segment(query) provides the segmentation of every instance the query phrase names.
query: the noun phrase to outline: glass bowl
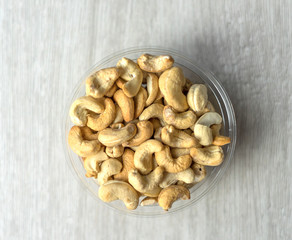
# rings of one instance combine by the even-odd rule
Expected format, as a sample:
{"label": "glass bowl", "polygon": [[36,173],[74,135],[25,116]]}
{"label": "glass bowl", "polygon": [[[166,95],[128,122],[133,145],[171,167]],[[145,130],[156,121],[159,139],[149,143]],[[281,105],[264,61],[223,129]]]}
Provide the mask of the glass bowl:
{"label": "glass bowl", "polygon": [[[236,142],[236,121],[234,111],[230,100],[226,92],[221,84],[218,80],[211,72],[196,65],[176,51],[172,50],[155,47],[147,47],[143,48],[134,48],[115,53],[103,59],[93,66],[81,77],[80,81],[73,91],[68,100],[63,119],[62,126],[63,130],[62,135],[67,161],[74,174],[82,184],[92,195],[96,199],[101,203],[124,214],[143,216],[148,216],[167,215],[188,207],[192,206],[205,196],[218,182],[222,177],[228,166],[232,158]],[[122,201],[116,201],[109,203],[105,203],[100,200],[98,196],[99,185],[95,179],[85,177],[86,172],[84,168],[82,159],[72,151],[67,142],[67,137],[70,129],[73,125],[69,116],[69,109],[74,100],[85,95],[85,79],[94,72],[100,69],[108,67],[115,66],[119,59],[126,57],[135,60],[143,53],[147,53],[155,55],[171,55],[175,61],[175,66],[181,67],[186,78],[190,79],[193,83],[202,83],[207,85],[209,101],[213,104],[217,112],[221,114],[223,120],[222,125],[221,134],[231,138],[231,143],[223,147],[224,153],[224,161],[220,166],[214,167],[207,167],[207,175],[205,179],[193,186],[190,190],[191,196],[191,200],[179,200],[175,202],[170,210],[166,212],[159,205],[139,207],[135,210],[127,210]]]}

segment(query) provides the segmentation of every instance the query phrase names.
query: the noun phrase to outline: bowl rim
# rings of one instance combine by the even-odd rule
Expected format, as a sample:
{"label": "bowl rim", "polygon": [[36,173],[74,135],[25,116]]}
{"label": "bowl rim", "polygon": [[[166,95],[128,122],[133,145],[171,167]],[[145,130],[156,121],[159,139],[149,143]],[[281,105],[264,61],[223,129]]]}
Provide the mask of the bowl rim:
{"label": "bowl rim", "polygon": [[[178,212],[192,205],[196,204],[212,191],[222,178],[224,174],[229,166],[234,154],[236,144],[237,130],[235,113],[230,99],[225,89],[218,78],[209,70],[203,66],[197,64],[192,60],[184,56],[182,52],[172,49],[159,46],[144,46],[140,47],[134,47],[128,48],[114,52],[102,58],[85,71],[85,73],[81,75],[78,82],[70,93],[65,104],[65,110],[61,119],[61,130],[62,144],[66,157],[66,161],[73,176],[79,183],[96,201],[101,202],[108,207],[118,213],[129,216],[148,217],[168,216]],[[78,91],[85,82],[86,77],[93,73],[100,65],[104,65],[111,61],[112,58],[121,57],[125,55],[133,54],[142,52],[146,53],[149,52],[166,53],[182,59],[206,76],[220,94],[225,106],[228,110],[233,125],[232,130],[232,136],[230,136],[232,140],[230,146],[228,162],[222,167],[221,166],[219,171],[210,184],[195,200],[183,201],[186,203],[172,211],[162,212],[149,214],[145,214],[140,212],[119,209],[114,207],[110,203],[105,203],[100,200],[91,192],[70,160],[70,155],[68,151],[68,144],[66,132],[66,126],[68,119],[68,114],[67,110],[70,109],[72,102],[76,97]],[[195,73],[192,69],[188,69]]]}

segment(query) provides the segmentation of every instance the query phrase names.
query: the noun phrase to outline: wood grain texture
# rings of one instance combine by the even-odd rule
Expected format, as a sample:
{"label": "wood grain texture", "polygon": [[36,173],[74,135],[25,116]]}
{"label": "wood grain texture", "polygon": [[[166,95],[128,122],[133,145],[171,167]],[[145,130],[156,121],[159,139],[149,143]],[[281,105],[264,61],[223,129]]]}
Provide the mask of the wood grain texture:
{"label": "wood grain texture", "polygon": [[[0,157],[1,161],[0,168],[0,239],[163,239],[292,239],[292,192],[291,188],[292,176],[292,118],[291,114],[292,70],[291,62],[292,54],[291,38],[292,34],[292,1],[214,1],[210,0],[160,1],[127,1],[123,0],[95,1],[2,1],[0,5],[0,107]],[[94,200],[73,177],[66,163],[61,140],[61,119],[68,96],[78,81],[81,74],[98,60],[115,51],[134,46],[151,46],[160,45],[181,51],[188,57],[211,70],[219,77],[230,96],[235,109],[238,127],[238,141],[234,159],[226,174],[216,188],[196,206],[165,218],[143,219],[119,215]]]}

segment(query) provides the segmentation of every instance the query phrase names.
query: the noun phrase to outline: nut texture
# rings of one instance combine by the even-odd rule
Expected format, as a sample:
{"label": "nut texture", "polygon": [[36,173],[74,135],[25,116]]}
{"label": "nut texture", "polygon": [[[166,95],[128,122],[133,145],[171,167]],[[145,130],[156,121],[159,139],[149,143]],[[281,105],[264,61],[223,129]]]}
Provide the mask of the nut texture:
{"label": "nut texture", "polygon": [[203,111],[207,103],[208,99],[207,91],[207,87],[205,85],[201,84],[195,84],[190,87],[190,88],[187,95],[187,100],[188,104],[193,111],[198,112]]}
{"label": "nut texture", "polygon": [[122,161],[123,167],[121,172],[115,175],[114,174],[114,179],[123,181],[128,182],[128,173],[130,170],[135,168],[134,163],[134,151],[133,151],[130,149],[125,149],[125,150],[122,156]]}
{"label": "nut texture", "polygon": [[138,64],[142,70],[147,71],[145,72],[158,73],[164,71],[172,66],[174,62],[173,58],[170,56],[165,55],[163,56],[155,56],[148,54],[142,54],[137,60]]}
{"label": "nut texture", "polygon": [[117,90],[113,97],[114,101],[118,104],[121,110],[123,118],[126,122],[133,120],[134,116],[134,103],[133,99],[126,96],[122,90]]}
{"label": "nut texture", "polygon": [[208,146],[210,147],[200,148],[192,148],[190,152],[191,155],[193,159],[193,161],[199,164],[209,166],[217,166],[221,164],[223,160],[224,154],[222,148],[218,146]]}

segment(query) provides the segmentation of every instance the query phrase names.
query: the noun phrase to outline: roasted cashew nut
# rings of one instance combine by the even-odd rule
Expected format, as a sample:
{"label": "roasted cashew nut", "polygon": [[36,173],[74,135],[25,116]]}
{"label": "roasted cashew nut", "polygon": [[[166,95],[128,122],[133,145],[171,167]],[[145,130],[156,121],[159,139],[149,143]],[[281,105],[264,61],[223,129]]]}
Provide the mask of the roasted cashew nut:
{"label": "roasted cashew nut", "polygon": [[149,174],[144,176],[139,173],[137,169],[133,169],[129,171],[128,179],[130,184],[139,192],[142,193],[147,196],[152,197],[157,197],[162,189],[159,187],[159,183],[160,183],[163,177],[163,173],[164,169],[161,167],[157,167]]}
{"label": "roasted cashew nut", "polygon": [[142,54],[137,60],[138,64],[142,70],[147,71],[145,72],[158,73],[164,71],[167,69],[171,68],[174,62],[173,58],[172,57],[167,55],[161,56],[155,56],[148,54]]}
{"label": "roasted cashew nut", "polygon": [[195,180],[195,175],[194,171],[190,168],[187,168],[186,170],[176,173],[171,173],[165,172],[162,180],[160,184],[158,185],[162,188],[165,188],[176,183],[178,181],[182,181],[185,183],[189,184],[194,182]]}
{"label": "roasted cashew nut", "polygon": [[146,92],[145,88],[141,87],[139,91],[135,97],[133,98],[134,100],[134,117],[135,119],[138,118],[144,109],[146,103],[147,95],[147,90]]}
{"label": "roasted cashew nut", "polygon": [[210,147],[200,148],[192,148],[190,152],[190,154],[193,159],[193,161],[199,164],[209,166],[217,166],[221,164],[223,160],[224,154],[222,148],[218,146],[208,146]]}
{"label": "roasted cashew nut", "polygon": [[156,140],[150,139],[152,140],[148,140],[141,144],[137,149],[134,156],[134,164],[137,169],[143,174],[148,174],[153,169],[153,165],[152,154],[157,152],[161,151],[164,147],[162,143]]}
{"label": "roasted cashew nut", "polygon": [[114,158],[118,158],[122,156],[124,152],[124,147],[121,145],[117,145],[119,146],[110,147],[106,147],[106,153],[109,157]]}
{"label": "roasted cashew nut", "polygon": [[131,60],[126,58],[122,58],[117,64],[117,67],[122,70],[121,78],[127,81],[129,81],[122,86],[122,89],[127,96],[130,97],[134,97],[138,92],[141,86],[143,78],[143,74],[141,70],[137,65],[136,63]]}
{"label": "roasted cashew nut", "polygon": [[139,198],[138,194],[134,188],[129,184],[125,182],[115,180],[111,180],[102,185],[99,189],[99,197],[102,201],[107,202],[109,202],[117,200],[122,200],[127,208],[130,210],[133,210],[137,208],[139,202]]}
{"label": "roasted cashew nut", "polygon": [[175,112],[171,106],[165,106],[163,111],[163,115],[164,121],[168,124],[173,125],[175,128],[180,129],[186,129],[190,127],[196,123],[197,118],[193,111],[190,110],[185,112],[179,113]]}
{"label": "roasted cashew nut", "polygon": [[200,124],[195,124],[194,131],[194,135],[196,139],[198,139],[200,144],[204,146],[208,146],[212,144],[213,140],[212,129],[204,125]]}
{"label": "roasted cashew nut", "polygon": [[126,96],[122,90],[117,90],[113,97],[114,101],[118,104],[122,112],[123,119],[127,122],[128,122],[134,119],[134,103],[133,99]]}
{"label": "roasted cashew nut", "polygon": [[119,173],[120,172],[122,168],[122,164],[119,160],[115,159],[109,159],[102,162],[101,166],[100,171],[98,174],[98,182],[101,186],[102,185],[108,181],[110,177],[114,175]]}
{"label": "roasted cashew nut", "polygon": [[145,109],[144,110],[139,117],[139,120],[149,120],[151,118],[158,118],[162,124],[164,121],[163,116],[163,112],[164,106],[161,104],[154,103]]}
{"label": "roasted cashew nut", "polygon": [[188,105],[186,96],[183,94],[182,89],[185,84],[185,79],[183,73],[181,69],[177,67],[172,67],[171,69],[167,70],[160,76],[159,81],[159,88],[168,104],[173,107],[176,111],[181,112],[182,112],[186,111],[189,107]]}
{"label": "roasted cashew nut", "polygon": [[179,199],[185,200],[190,199],[190,194],[189,190],[186,187],[182,186],[174,185],[172,185],[166,188],[161,191],[158,197],[158,204],[166,211],[168,211],[171,207],[174,202]]}
{"label": "roasted cashew nut", "polygon": [[204,125],[208,127],[209,127],[214,124],[220,124],[222,122],[222,118],[219,113],[213,112],[208,112],[204,114],[197,120],[196,124],[199,124]]}
{"label": "roasted cashew nut", "polygon": [[191,167],[195,174],[195,177],[194,182],[197,183],[203,180],[206,176],[206,170],[204,166],[194,162]]}
{"label": "roasted cashew nut", "polygon": [[205,85],[201,84],[196,84],[192,85],[188,92],[187,96],[187,100],[188,104],[193,111],[198,112],[202,111],[205,107],[207,103],[208,99],[207,91],[207,87]]}
{"label": "roasted cashew nut", "polygon": [[114,68],[110,68],[102,69],[93,74],[88,78],[86,80],[86,94],[95,98],[100,98],[104,96],[111,88],[114,84],[117,79],[119,78],[120,74],[119,70],[117,68],[113,67]]}
{"label": "roasted cashew nut", "polygon": [[226,136],[221,136],[221,135],[219,136],[215,136],[213,141],[212,144],[216,146],[222,146],[230,143],[231,142],[230,138]]}
{"label": "roasted cashew nut", "polygon": [[140,205],[142,206],[146,206],[153,205],[157,203],[158,203],[158,198],[156,197],[146,197],[141,201]]}
{"label": "roasted cashew nut", "polygon": [[155,74],[151,73],[148,73],[146,78],[147,84],[147,89],[148,97],[146,101],[146,106],[148,106],[152,104],[155,100],[159,91],[158,78]]}
{"label": "roasted cashew nut", "polygon": [[135,168],[134,163],[134,151],[131,150],[126,148],[122,156],[122,161],[123,167],[121,172],[115,175],[114,174],[114,179],[123,181],[128,182],[128,174],[130,170]]}
{"label": "roasted cashew nut", "polygon": [[97,100],[92,97],[88,96],[84,96],[79,98],[74,101],[70,108],[69,114],[72,122],[76,125],[79,126],[86,126],[87,121],[87,117],[89,113],[89,112],[98,113],[96,114],[102,113],[104,109],[104,105],[102,100]]}
{"label": "roasted cashew nut", "polygon": [[168,146],[164,146],[166,147],[161,151],[155,153],[155,158],[159,166],[160,166],[164,167],[165,171],[171,173],[175,173],[186,170],[188,168],[189,168],[192,162],[192,159],[190,155],[184,155],[177,158],[173,158],[171,155],[170,149]]}

